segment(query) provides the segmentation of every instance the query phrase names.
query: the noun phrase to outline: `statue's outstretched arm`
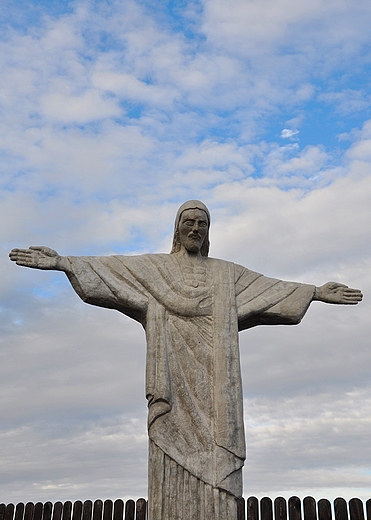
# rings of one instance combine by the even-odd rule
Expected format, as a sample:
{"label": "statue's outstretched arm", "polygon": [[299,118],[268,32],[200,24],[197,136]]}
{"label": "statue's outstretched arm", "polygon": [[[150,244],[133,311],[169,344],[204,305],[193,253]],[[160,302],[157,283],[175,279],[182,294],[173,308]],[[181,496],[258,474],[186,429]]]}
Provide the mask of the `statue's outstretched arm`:
{"label": "statue's outstretched arm", "polygon": [[10,260],[14,261],[17,265],[44,270],[56,270],[63,271],[67,273],[70,271],[70,266],[68,258],[61,256],[53,249],[43,246],[31,246],[27,249],[14,248],[9,254]]}
{"label": "statue's outstretched arm", "polygon": [[353,305],[357,304],[362,300],[363,296],[360,290],[351,288],[343,284],[336,282],[329,282],[321,286],[316,288],[313,300],[321,301],[327,303],[338,304]]}

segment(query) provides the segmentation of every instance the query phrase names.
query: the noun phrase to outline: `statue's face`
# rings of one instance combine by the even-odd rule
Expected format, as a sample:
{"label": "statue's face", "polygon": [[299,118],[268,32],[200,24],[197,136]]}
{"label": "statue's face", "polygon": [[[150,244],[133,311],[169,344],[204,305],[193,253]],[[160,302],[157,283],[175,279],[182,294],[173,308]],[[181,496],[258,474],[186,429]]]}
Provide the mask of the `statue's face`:
{"label": "statue's face", "polygon": [[181,245],[188,251],[196,253],[200,251],[208,231],[208,219],[206,214],[204,211],[197,209],[190,209],[184,211],[181,216],[178,229]]}

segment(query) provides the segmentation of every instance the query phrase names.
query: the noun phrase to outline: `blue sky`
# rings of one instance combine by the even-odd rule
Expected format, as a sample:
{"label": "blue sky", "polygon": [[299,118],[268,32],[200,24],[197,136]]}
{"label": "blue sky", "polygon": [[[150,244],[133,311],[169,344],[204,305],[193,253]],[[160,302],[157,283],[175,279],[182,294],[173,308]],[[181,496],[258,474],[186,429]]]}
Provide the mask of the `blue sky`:
{"label": "blue sky", "polygon": [[191,197],[205,201],[212,213],[211,255],[239,263],[266,275],[320,285],[334,279],[362,289],[366,297],[362,305],[349,309],[313,304],[300,327],[264,327],[241,334],[241,357],[244,381],[248,455],[245,473],[245,495],[356,496],[370,498],[370,406],[371,402],[369,330],[370,254],[371,138],[370,39],[371,3],[367,0],[262,0],[218,0],[158,2],[135,1],[4,1],[0,8],[0,62],[2,82],[0,90],[0,207],[2,218],[0,304],[1,466],[0,479],[1,501],[64,500],[146,496],[146,448],[144,382],[144,335],[139,325],[116,313],[83,305],[62,275],[16,268],[7,258],[9,248],[45,244],[66,255],[133,254],[170,250],[173,221],[178,205]]}

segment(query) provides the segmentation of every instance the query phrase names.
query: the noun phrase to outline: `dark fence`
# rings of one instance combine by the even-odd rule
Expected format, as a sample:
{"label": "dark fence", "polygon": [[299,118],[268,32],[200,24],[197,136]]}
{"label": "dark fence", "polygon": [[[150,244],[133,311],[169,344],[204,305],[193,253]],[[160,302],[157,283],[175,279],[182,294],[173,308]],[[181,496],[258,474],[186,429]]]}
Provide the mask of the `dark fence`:
{"label": "dark fence", "polygon": [[[342,498],[337,498],[332,505],[328,499],[322,499],[317,502],[311,497],[307,497],[302,500],[295,496],[287,500],[281,497],[276,498],[273,502],[270,497],[264,497],[260,501],[255,497],[251,497],[246,500],[242,498],[238,500],[238,507],[237,520],[371,520],[371,498],[364,504],[359,498],[353,498],[348,503]],[[117,500],[96,501],[56,502],[36,503],[0,504],[0,520],[147,520],[147,501],[141,498],[136,501],[132,500],[125,501]]]}

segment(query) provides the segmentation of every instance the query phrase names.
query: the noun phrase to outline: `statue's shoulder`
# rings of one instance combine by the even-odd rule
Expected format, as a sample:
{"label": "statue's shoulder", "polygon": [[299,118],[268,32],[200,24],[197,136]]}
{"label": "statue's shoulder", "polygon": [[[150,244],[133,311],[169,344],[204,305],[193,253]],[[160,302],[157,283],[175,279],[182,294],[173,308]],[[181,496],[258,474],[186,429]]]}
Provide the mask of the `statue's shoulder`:
{"label": "statue's shoulder", "polygon": [[228,276],[232,279],[237,279],[241,277],[241,276],[246,270],[245,268],[234,263],[230,261],[214,258],[208,258],[207,260],[209,265],[209,269],[215,272],[220,272],[224,273],[224,276]]}
{"label": "statue's shoulder", "polygon": [[140,255],[140,258],[144,259],[146,261],[151,262],[155,264],[167,263],[172,261],[172,255],[168,253],[148,253],[150,254],[146,254]]}
{"label": "statue's shoulder", "polygon": [[223,265],[225,270],[227,268],[229,271],[234,273],[235,281],[237,283],[239,282],[244,283],[249,282],[249,280],[257,278],[262,276],[261,274],[254,271],[239,264],[223,260],[211,259],[221,266]]}
{"label": "statue's shoulder", "polygon": [[221,266],[219,267],[225,266],[223,267],[228,266],[232,267],[236,265],[232,262],[226,260],[210,257],[208,257],[207,260],[210,264],[214,264],[216,266]]}

